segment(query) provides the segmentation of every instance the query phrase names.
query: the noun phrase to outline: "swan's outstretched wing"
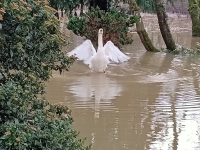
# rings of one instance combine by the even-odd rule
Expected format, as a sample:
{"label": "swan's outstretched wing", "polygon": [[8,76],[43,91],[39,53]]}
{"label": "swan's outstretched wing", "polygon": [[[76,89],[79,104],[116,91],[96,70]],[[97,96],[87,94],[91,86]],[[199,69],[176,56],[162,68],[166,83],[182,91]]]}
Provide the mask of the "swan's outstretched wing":
{"label": "swan's outstretched wing", "polygon": [[118,63],[127,61],[127,60],[131,58],[127,56],[123,53],[110,41],[108,41],[104,46],[105,53],[109,58],[111,61],[112,62]]}
{"label": "swan's outstretched wing", "polygon": [[96,53],[95,49],[92,44],[90,40],[87,40],[85,41],[81,44],[78,46],[73,50],[67,53],[68,56],[72,56],[73,55],[79,59],[77,60],[84,60],[82,61],[86,64],[90,64],[90,60],[91,56],[95,55]]}

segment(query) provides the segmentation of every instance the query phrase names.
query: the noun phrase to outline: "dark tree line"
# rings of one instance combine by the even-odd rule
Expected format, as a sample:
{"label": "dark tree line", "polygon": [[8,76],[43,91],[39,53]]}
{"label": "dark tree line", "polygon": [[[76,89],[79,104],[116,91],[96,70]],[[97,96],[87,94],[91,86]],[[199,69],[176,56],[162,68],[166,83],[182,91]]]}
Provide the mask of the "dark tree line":
{"label": "dark tree line", "polygon": [[108,11],[109,7],[110,7],[109,2],[109,0],[90,0],[90,8],[93,7],[97,7],[97,6],[102,10]]}

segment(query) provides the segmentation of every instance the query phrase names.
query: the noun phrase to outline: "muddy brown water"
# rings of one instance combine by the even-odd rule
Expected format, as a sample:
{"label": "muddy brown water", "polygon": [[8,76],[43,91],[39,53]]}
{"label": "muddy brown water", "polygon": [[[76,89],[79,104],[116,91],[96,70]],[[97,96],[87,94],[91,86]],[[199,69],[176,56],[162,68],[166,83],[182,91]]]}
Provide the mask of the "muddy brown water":
{"label": "muddy brown water", "polygon": [[[75,121],[73,127],[80,132],[80,138],[88,137],[85,144],[92,143],[92,150],[200,150],[200,144],[200,58],[192,56],[175,56],[171,54],[146,52],[136,33],[133,33],[134,42],[130,45],[124,46],[122,51],[128,54],[131,58],[128,62],[109,66],[105,74],[97,73],[92,73],[88,67],[81,62],[77,62],[72,65],[70,71],[61,75],[54,73],[52,78],[47,85],[47,99],[52,103],[56,103],[61,102],[72,110],[72,115]],[[190,47],[194,47],[196,42],[200,41],[200,38],[191,38],[191,22],[189,18],[180,18],[174,17],[169,19],[170,27],[176,43]],[[146,15],[145,20],[145,26],[155,46],[160,47],[164,46],[155,17]],[[67,49],[71,49],[81,43],[82,38],[71,35],[73,42]]]}

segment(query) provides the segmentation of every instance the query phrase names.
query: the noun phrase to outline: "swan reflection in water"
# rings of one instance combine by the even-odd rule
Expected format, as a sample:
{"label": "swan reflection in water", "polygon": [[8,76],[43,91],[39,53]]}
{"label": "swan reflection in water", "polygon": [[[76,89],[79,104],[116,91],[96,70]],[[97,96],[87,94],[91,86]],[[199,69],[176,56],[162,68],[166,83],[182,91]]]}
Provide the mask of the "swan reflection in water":
{"label": "swan reflection in water", "polygon": [[77,79],[69,88],[69,91],[74,94],[75,97],[76,95],[76,100],[73,105],[77,108],[93,108],[95,111],[94,118],[99,118],[100,113],[100,109],[103,110],[110,111],[118,109],[116,108],[112,105],[112,101],[116,96],[120,96],[121,91],[122,93],[122,87],[116,82],[117,81],[106,76],[106,74],[98,73],[93,73],[87,76],[82,76]]}

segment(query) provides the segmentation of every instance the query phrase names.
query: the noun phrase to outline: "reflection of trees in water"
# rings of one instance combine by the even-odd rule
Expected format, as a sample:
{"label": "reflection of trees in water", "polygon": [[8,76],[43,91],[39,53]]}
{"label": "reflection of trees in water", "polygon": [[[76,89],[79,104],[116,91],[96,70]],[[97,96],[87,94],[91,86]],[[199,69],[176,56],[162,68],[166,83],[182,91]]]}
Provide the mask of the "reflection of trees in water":
{"label": "reflection of trees in water", "polygon": [[[190,147],[187,148],[197,148],[199,144],[199,137],[195,132],[199,130],[200,128],[198,124],[199,119],[193,116],[197,114],[200,115],[200,113],[196,112],[199,108],[200,103],[199,100],[200,95],[198,86],[199,80],[197,76],[199,75],[197,60],[195,62],[194,58],[188,57],[182,59],[173,57],[169,55],[166,55],[162,62],[162,64],[159,68],[158,74],[149,76],[150,79],[146,79],[147,82],[158,82],[160,87],[158,95],[154,95],[155,102],[153,104],[148,103],[149,107],[149,114],[147,120],[150,119],[151,125],[146,124],[145,128],[149,128],[150,133],[148,133],[146,149],[169,149],[169,147],[176,149],[180,148],[182,144],[185,145],[186,139],[188,140]],[[190,132],[189,126],[194,126],[192,133],[191,135]],[[143,58],[146,61],[145,55]],[[155,57],[155,55],[151,57]],[[144,60],[140,60],[141,62]]]}

